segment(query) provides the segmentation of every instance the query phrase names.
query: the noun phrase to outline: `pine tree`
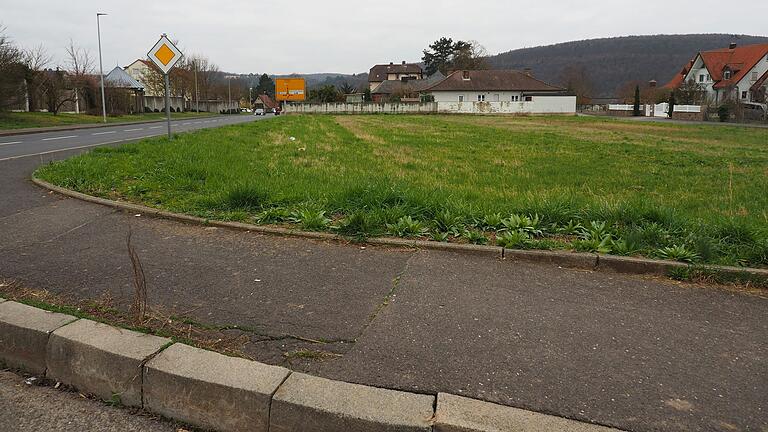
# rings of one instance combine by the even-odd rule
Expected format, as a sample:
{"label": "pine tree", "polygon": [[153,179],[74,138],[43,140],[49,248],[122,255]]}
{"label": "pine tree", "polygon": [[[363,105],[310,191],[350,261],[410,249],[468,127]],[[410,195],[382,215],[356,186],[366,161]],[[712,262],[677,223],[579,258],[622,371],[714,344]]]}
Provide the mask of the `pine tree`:
{"label": "pine tree", "polygon": [[640,103],[640,89],[639,85],[637,85],[635,91],[634,101],[633,114],[635,116],[641,116]]}

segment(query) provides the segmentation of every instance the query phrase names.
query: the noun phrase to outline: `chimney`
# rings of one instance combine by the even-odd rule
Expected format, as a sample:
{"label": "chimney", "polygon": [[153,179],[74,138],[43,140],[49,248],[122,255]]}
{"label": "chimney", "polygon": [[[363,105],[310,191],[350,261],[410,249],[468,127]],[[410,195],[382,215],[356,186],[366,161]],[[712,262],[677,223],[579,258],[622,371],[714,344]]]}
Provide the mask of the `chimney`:
{"label": "chimney", "polygon": [[403,60],[403,66],[405,66],[405,60]]}
{"label": "chimney", "polygon": [[657,81],[655,80],[650,80],[649,83],[649,87],[652,88],[656,88],[657,86]]}
{"label": "chimney", "polygon": [[394,63],[392,62],[390,62],[390,65],[394,65]]}
{"label": "chimney", "polygon": [[532,69],[528,67],[525,67],[523,71],[526,76],[532,77]]}
{"label": "chimney", "polygon": [[737,43],[733,42],[731,42],[729,46],[729,49],[732,50],[736,49],[737,45]]}

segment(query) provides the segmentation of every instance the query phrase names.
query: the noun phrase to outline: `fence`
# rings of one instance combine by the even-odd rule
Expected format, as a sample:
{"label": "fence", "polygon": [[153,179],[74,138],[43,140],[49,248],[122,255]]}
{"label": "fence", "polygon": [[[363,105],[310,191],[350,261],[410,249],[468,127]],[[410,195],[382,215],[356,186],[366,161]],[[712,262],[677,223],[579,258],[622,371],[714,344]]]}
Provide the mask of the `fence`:
{"label": "fence", "polygon": [[576,108],[576,96],[549,96],[545,97],[534,97],[534,101],[522,102],[432,102],[410,103],[293,103],[284,105],[284,113],[347,114],[400,114],[419,113],[423,114],[436,113],[489,114],[575,114]]}

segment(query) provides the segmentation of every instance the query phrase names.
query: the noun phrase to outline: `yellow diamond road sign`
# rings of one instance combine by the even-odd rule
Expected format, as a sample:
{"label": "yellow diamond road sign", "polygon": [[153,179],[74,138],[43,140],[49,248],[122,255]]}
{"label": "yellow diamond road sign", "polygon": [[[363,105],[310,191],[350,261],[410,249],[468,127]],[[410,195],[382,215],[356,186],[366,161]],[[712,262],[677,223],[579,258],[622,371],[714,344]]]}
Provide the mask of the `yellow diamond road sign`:
{"label": "yellow diamond road sign", "polygon": [[173,67],[183,56],[183,55],[178,49],[168,38],[164,33],[160,39],[150,51],[149,50],[148,56],[153,63],[166,75]]}

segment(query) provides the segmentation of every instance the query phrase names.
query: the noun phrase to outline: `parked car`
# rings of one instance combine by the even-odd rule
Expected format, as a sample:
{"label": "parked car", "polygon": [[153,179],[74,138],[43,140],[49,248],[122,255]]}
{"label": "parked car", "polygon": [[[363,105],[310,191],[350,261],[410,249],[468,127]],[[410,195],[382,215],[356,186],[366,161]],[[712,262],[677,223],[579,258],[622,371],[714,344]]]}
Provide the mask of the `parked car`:
{"label": "parked car", "polygon": [[263,108],[257,108],[256,110],[255,108],[253,115],[257,116],[261,116],[265,115],[265,112]]}
{"label": "parked car", "polygon": [[749,120],[765,120],[768,112],[766,105],[758,103],[750,102],[743,102],[742,106],[744,110],[744,117]]}

